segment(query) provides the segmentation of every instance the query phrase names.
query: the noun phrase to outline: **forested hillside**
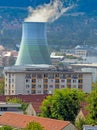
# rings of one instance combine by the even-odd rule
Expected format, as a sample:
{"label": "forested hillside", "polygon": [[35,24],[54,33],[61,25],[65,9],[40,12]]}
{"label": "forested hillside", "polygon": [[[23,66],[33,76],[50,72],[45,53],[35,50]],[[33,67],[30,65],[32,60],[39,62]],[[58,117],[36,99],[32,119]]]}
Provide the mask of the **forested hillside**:
{"label": "forested hillside", "polygon": [[[97,6],[97,0],[79,0],[81,1],[76,0],[74,1],[77,1],[77,6],[63,15],[57,20],[52,23],[49,23],[47,24],[48,44],[55,47],[56,48],[61,48],[65,47],[66,48],[78,45],[78,44],[82,45],[83,44],[96,45],[97,43],[97,9],[96,4]],[[0,44],[1,44],[9,48],[15,48],[16,46],[16,44],[20,44],[22,32],[22,23],[23,23],[25,18],[28,16],[28,12],[27,8],[29,5],[35,7],[40,4],[47,3],[50,1],[48,0],[41,0],[40,2],[36,0],[25,0],[27,1],[22,0],[16,1],[18,0],[2,0],[4,1],[0,1]]]}

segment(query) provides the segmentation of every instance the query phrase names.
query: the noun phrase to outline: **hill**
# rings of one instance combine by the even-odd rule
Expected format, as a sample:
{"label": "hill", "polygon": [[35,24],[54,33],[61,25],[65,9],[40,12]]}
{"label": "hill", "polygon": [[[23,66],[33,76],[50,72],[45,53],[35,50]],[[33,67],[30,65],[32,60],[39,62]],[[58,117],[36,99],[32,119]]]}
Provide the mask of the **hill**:
{"label": "hill", "polygon": [[[62,48],[69,48],[77,45],[80,44],[97,45],[97,9],[96,4],[97,6],[97,0],[75,0],[75,1],[77,5],[75,8],[69,11],[63,15],[57,20],[52,23],[48,23],[47,27],[48,41],[49,45],[52,47],[57,49]],[[16,1],[18,0],[2,0],[4,1],[0,1],[0,43],[8,48],[15,48],[16,46],[16,44],[20,44],[22,32],[21,33],[22,28],[22,24],[24,20],[28,15],[28,11],[27,8],[29,5],[35,7],[41,4],[48,3],[49,3],[49,0],[43,0],[39,1],[35,0],[25,0],[27,1],[22,0]],[[69,4],[67,3],[66,3],[67,5]]]}

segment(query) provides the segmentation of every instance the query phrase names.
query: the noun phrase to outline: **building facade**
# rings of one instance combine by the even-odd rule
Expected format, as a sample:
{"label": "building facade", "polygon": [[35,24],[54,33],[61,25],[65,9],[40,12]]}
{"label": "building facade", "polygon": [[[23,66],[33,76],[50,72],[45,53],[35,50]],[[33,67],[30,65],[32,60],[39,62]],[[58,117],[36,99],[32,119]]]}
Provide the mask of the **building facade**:
{"label": "building facade", "polygon": [[10,95],[27,94],[52,94],[55,89],[70,88],[74,88],[83,90],[85,93],[89,93],[91,90],[91,86],[92,80],[91,73],[85,72],[76,72],[63,70],[59,70],[53,66],[51,65],[34,65],[32,66],[19,66],[7,67],[4,69],[5,79],[5,95]]}
{"label": "building facade", "polygon": [[97,130],[97,125],[93,126],[89,125],[84,125],[83,128],[83,130]]}

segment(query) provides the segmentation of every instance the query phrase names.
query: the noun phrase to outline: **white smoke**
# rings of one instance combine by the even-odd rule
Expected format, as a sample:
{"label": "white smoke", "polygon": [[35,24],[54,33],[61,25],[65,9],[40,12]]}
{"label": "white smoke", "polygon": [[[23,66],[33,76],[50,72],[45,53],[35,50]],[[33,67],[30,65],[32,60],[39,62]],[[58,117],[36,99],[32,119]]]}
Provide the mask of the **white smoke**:
{"label": "white smoke", "polygon": [[29,7],[29,14],[28,18],[25,19],[25,22],[51,22],[57,19],[65,12],[73,7],[74,6],[69,5],[71,6],[65,8],[63,5],[63,2],[60,0],[50,0],[52,1],[48,4],[46,4],[39,6],[35,9],[34,9],[31,7]]}

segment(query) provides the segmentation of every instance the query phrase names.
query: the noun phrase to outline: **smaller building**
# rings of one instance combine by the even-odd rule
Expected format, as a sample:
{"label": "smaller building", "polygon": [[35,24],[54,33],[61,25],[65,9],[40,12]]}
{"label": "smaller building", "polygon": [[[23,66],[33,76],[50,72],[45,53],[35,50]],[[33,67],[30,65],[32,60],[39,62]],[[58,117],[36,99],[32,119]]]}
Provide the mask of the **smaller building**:
{"label": "smaller building", "polygon": [[75,71],[87,72],[91,72],[92,76],[92,82],[96,82],[97,80],[97,63],[93,63],[91,64],[71,64],[72,69]]}
{"label": "smaller building", "polygon": [[48,96],[50,95],[39,94],[41,95],[37,94],[39,95],[34,94],[36,95],[32,94],[34,95],[7,95],[9,96],[5,95],[7,96],[3,95],[0,95],[0,102],[6,102],[7,97],[8,98],[11,99],[15,98],[19,99],[28,104],[28,106],[26,110],[25,111],[27,115],[31,115],[35,116],[39,114],[41,112],[40,107],[42,104],[42,102],[45,98],[46,100],[47,95]]}
{"label": "smaller building", "polygon": [[24,129],[27,125],[29,122],[33,122],[33,121],[38,123],[42,126],[43,126],[45,130],[75,130],[75,126],[68,121],[65,121],[53,119],[40,117],[35,116],[31,116],[20,114],[7,112],[1,116],[0,117],[0,125],[2,126],[6,125],[10,126],[14,128],[19,128],[23,129],[22,128]]}
{"label": "smaller building", "polygon": [[83,130],[97,130],[97,125],[93,126],[88,125],[84,125],[83,128]]}
{"label": "smaller building", "polygon": [[6,112],[15,112],[23,114],[23,111],[21,109],[21,104],[15,104],[4,102],[0,102],[0,115],[2,115]]}
{"label": "smaller building", "polygon": [[81,49],[75,49],[75,55],[83,58],[86,58],[87,54],[87,50]]}

